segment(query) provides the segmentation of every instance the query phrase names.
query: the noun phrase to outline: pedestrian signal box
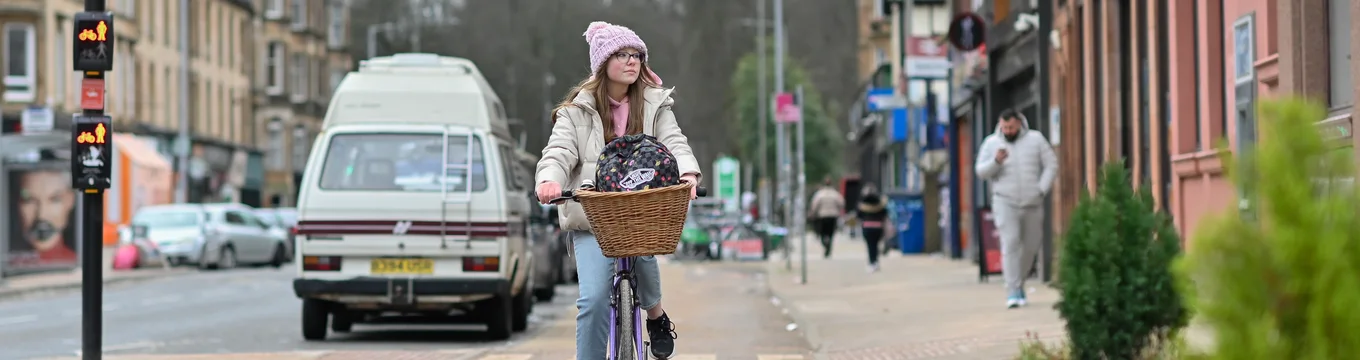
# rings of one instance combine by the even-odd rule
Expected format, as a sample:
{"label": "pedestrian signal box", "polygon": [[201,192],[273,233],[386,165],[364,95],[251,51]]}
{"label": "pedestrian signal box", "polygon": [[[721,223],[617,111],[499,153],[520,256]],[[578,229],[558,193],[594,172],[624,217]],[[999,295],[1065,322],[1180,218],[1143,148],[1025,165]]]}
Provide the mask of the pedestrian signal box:
{"label": "pedestrian signal box", "polygon": [[115,41],[114,30],[114,19],[111,12],[83,12],[75,14],[73,24],[74,71],[111,71],[113,67],[113,58]]}
{"label": "pedestrian signal box", "polygon": [[112,145],[111,118],[107,116],[97,116],[77,115],[73,118],[72,135],[71,171],[72,175],[73,187],[79,190],[108,189],[111,184],[111,166],[113,149]]}

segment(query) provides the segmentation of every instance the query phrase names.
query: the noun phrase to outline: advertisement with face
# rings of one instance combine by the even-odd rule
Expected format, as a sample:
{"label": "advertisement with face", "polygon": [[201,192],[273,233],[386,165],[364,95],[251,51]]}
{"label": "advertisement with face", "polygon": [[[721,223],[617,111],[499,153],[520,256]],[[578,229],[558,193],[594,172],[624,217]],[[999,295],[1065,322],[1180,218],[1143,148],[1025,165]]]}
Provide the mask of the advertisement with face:
{"label": "advertisement with face", "polygon": [[5,263],[8,270],[30,270],[74,267],[78,261],[75,231],[75,192],[70,187],[70,172],[63,169],[14,169],[7,174],[8,224],[7,258]]}

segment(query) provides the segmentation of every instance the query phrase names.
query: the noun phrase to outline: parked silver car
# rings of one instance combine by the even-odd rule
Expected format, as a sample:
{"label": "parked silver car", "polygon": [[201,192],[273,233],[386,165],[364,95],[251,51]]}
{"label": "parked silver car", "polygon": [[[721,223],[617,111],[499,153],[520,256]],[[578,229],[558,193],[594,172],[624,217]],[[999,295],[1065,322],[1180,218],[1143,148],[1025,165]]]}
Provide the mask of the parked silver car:
{"label": "parked silver car", "polygon": [[262,208],[255,209],[255,213],[263,223],[271,227],[270,232],[276,236],[285,239],[286,255],[287,259],[292,259],[296,248],[295,235],[295,227],[297,224],[297,212],[295,208]]}
{"label": "parked silver car", "polygon": [[229,269],[241,264],[267,264],[278,268],[288,261],[285,239],[271,232],[270,227],[256,216],[252,208],[239,204],[177,204],[144,207],[137,212],[132,221],[133,225],[143,225],[147,227],[147,237],[154,242],[170,262],[175,265],[195,265],[207,269]]}

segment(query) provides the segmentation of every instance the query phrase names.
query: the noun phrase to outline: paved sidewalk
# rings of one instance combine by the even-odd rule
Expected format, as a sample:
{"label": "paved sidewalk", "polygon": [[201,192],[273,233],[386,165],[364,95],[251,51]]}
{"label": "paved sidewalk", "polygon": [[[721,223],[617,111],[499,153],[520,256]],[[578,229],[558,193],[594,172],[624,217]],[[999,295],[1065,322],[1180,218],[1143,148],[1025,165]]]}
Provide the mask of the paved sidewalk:
{"label": "paved sidewalk", "polygon": [[786,270],[782,256],[774,255],[768,265],[770,287],[776,302],[787,310],[816,352],[816,359],[968,359],[1009,359],[1018,354],[1019,343],[1030,331],[1046,341],[1061,339],[1064,335],[1063,323],[1052,306],[1058,299],[1057,291],[1031,280],[1028,308],[1007,309],[1000,276],[992,277],[989,283],[978,283],[977,267],[970,261],[925,255],[904,256],[897,253],[881,260],[881,272],[867,273],[867,252],[862,241],[852,240],[842,235],[836,240],[832,259],[822,259],[820,245],[810,239],[807,285],[799,285],[799,254],[795,248],[792,271]]}
{"label": "paved sidewalk", "polygon": [[[14,276],[0,279],[0,300],[37,293],[80,288],[82,283],[82,273],[80,269],[69,271],[62,271]],[[103,248],[103,276],[105,284],[110,284],[153,279],[171,275],[187,273],[193,271],[186,268],[154,268],[130,270],[112,270],[113,248]]]}

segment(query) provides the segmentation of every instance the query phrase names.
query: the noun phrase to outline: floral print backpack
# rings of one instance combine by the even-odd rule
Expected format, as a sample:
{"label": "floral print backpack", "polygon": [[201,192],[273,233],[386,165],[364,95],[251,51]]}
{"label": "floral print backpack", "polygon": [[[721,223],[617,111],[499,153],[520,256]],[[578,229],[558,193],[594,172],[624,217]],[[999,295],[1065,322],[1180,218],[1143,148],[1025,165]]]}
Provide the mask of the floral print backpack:
{"label": "floral print backpack", "polygon": [[672,186],[680,183],[680,174],[674,155],[653,136],[642,134],[621,136],[608,143],[602,150],[598,160],[595,178],[595,191],[608,192],[631,191]]}

